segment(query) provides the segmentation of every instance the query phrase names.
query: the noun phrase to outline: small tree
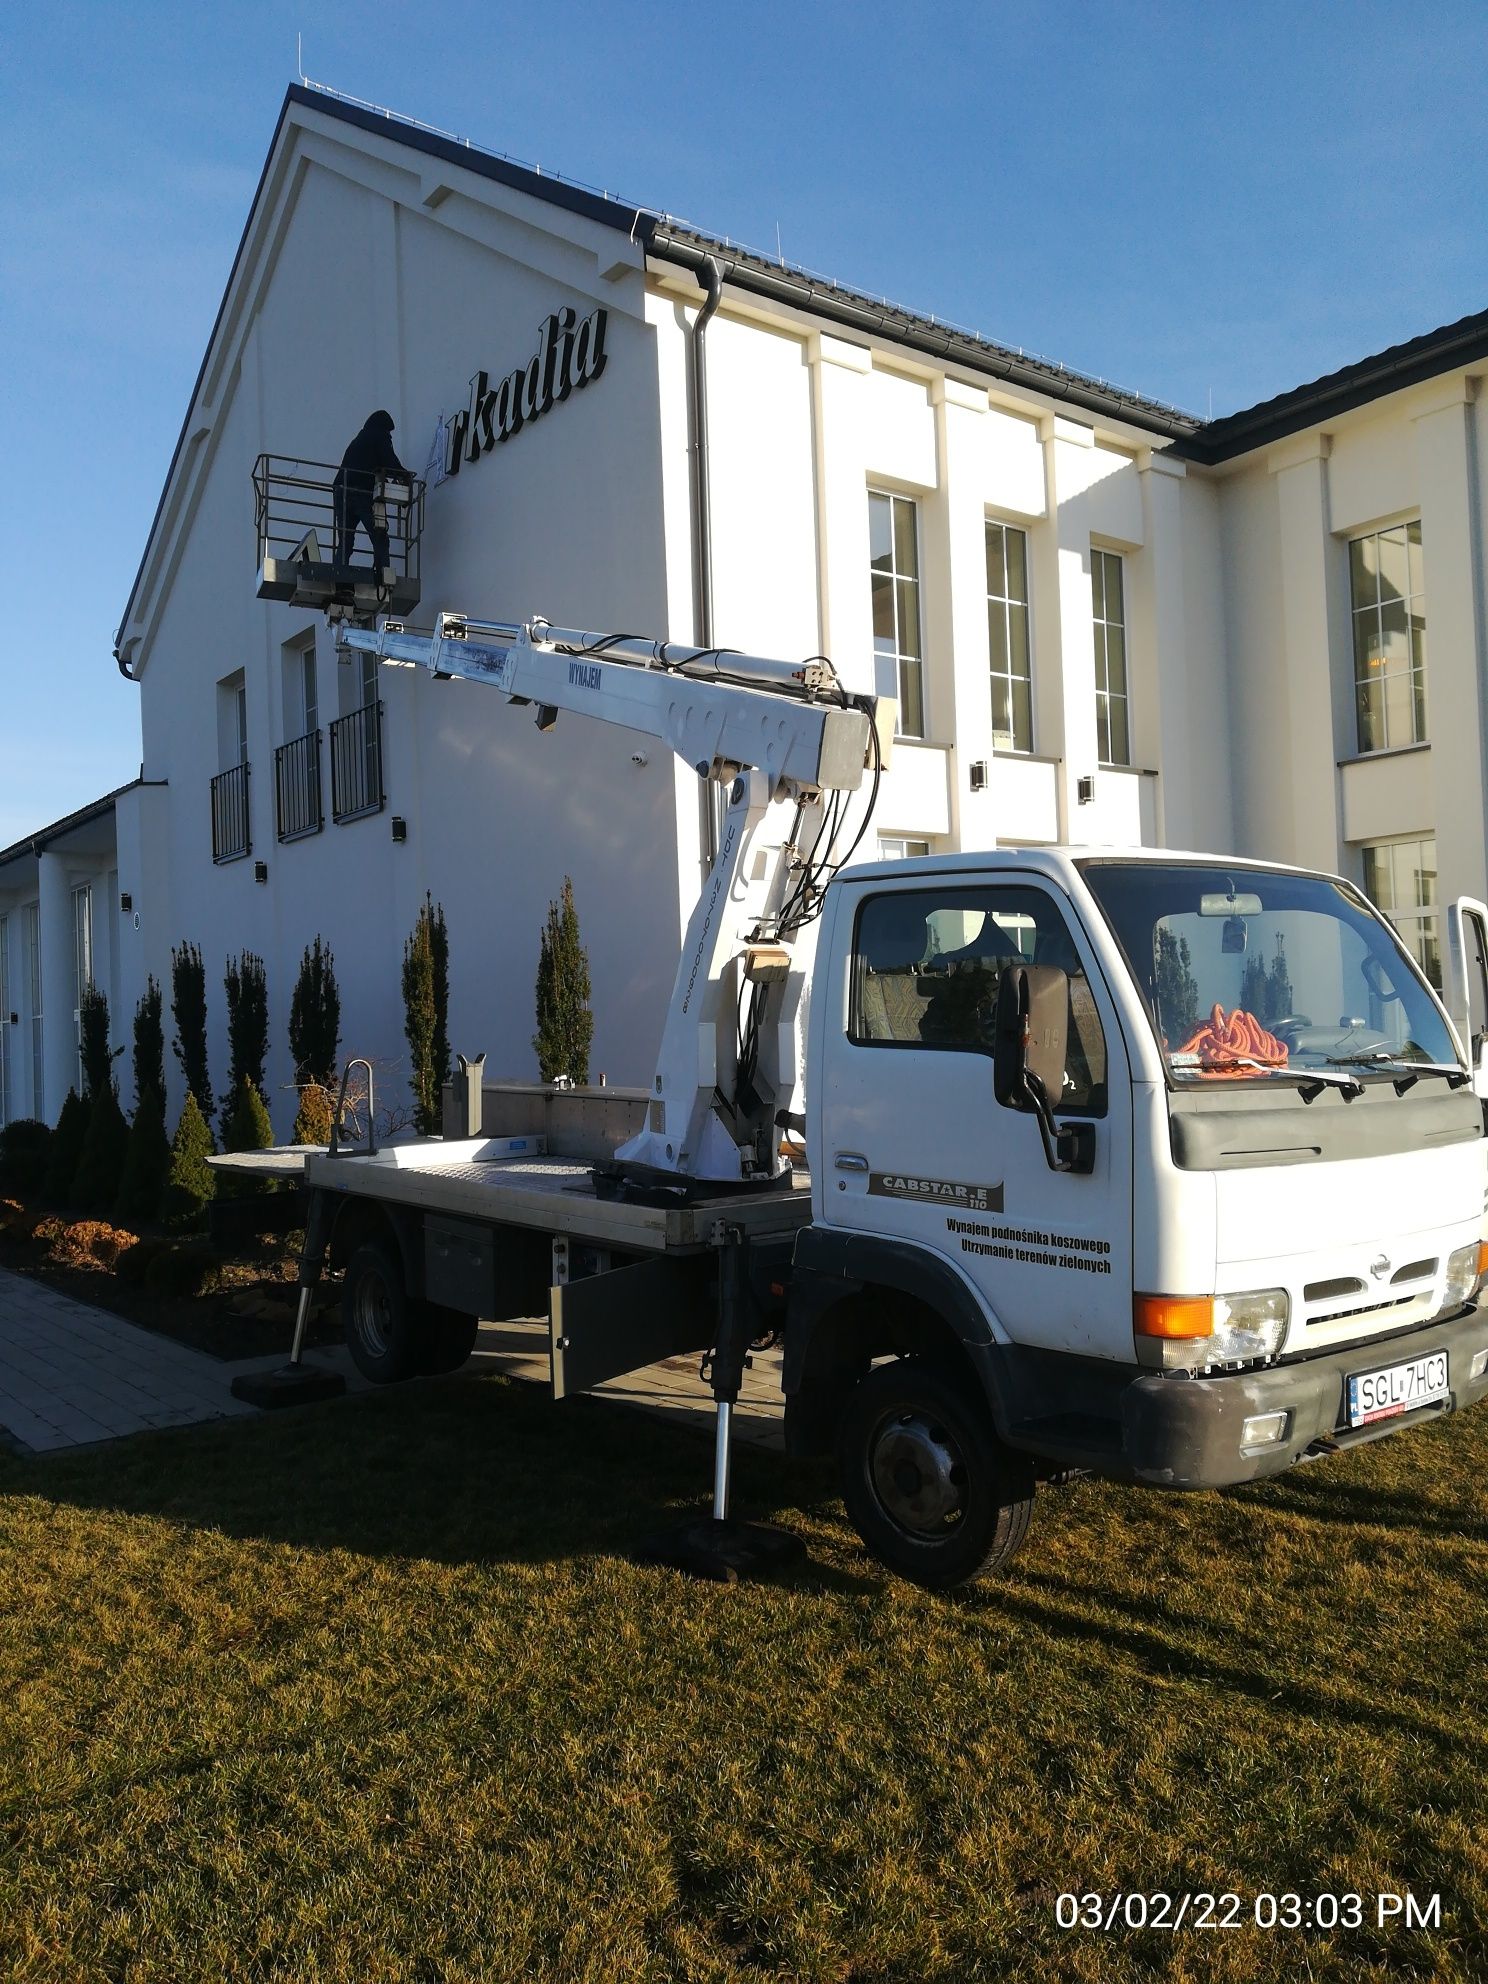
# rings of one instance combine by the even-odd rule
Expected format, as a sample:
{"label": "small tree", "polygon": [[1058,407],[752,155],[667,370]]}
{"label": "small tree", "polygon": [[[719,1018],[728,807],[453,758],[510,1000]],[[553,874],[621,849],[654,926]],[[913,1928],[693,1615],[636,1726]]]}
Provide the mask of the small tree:
{"label": "small tree", "polygon": [[73,1184],[89,1123],[88,1105],[70,1088],[52,1137],[43,1195],[53,1205],[66,1206],[72,1203]]}
{"label": "small tree", "polygon": [[1176,1048],[1193,1033],[1198,1023],[1198,988],[1191,966],[1191,953],[1188,941],[1159,926],[1156,932],[1155,953],[1155,988],[1160,1024],[1170,1047]]}
{"label": "small tree", "polygon": [[205,1126],[210,1122],[215,1107],[208,1066],[206,998],[204,968],[199,946],[184,943],[179,949],[172,949],[172,1012],[177,1034],[172,1047]]}
{"label": "small tree", "polygon": [[79,1042],[84,1098],[91,1102],[112,1086],[112,1062],[121,1049],[111,1050],[109,1044],[110,1021],[107,996],[90,982],[82,991],[79,1012]]}
{"label": "small tree", "polygon": [[594,1021],[590,1006],[591,986],[587,955],[581,944],[571,878],[565,877],[560,902],[551,902],[541,939],[535,994],[537,1029],[532,1041],[538,1057],[540,1077],[545,1083],[565,1074],[576,1084],[587,1084]]}
{"label": "small tree", "polygon": [[72,1186],[71,1200],[80,1210],[100,1216],[112,1214],[119,1193],[129,1139],[129,1128],[121,1110],[112,1081],[106,1080],[93,1095],[89,1105],[89,1119]]}
{"label": "small tree", "polygon": [[268,1017],[266,981],[262,958],[245,950],[238,959],[228,959],[224,982],[227,1002],[229,1049],[229,1093],[235,1110],[242,1083],[251,1084],[261,1099],[265,1096],[264,1071],[268,1039]]}
{"label": "small tree", "polygon": [[171,1146],[165,1130],[165,1105],[162,1091],[147,1086],[139,1097],[130,1129],[114,1216],[120,1222],[134,1227],[156,1219],[171,1163]]}
{"label": "small tree", "polygon": [[297,1084],[317,1084],[325,1088],[333,1084],[340,1041],[340,1003],[332,953],[317,934],[311,946],[306,946],[292,996],[289,1021],[289,1040]]}
{"label": "small tree", "polygon": [[151,975],[137,1004],[133,1022],[133,1060],[136,1116],[147,1094],[153,1091],[159,1098],[165,1095],[164,1046],[161,987]]}
{"label": "small tree", "polygon": [[329,1146],[334,1116],[334,1102],[328,1088],[313,1082],[303,1087],[299,1106],[291,1134],[291,1142],[297,1145]]}
{"label": "small tree", "polygon": [[262,1095],[246,1076],[240,1084],[223,1129],[223,1149],[229,1152],[243,1152],[266,1149],[272,1146],[274,1140],[270,1117]]}
{"label": "small tree", "polygon": [[415,1126],[421,1135],[437,1135],[442,1123],[441,1089],[449,1074],[448,1023],[448,942],[443,910],[427,896],[413,930],[404,944],[402,982],[405,1011],[405,1033],[411,1056],[410,1086],[413,1094]]}
{"label": "small tree", "polygon": [[215,1195],[215,1175],[206,1161],[213,1149],[211,1135],[193,1092],[189,1090],[172,1143],[169,1171],[161,1203],[161,1218],[167,1225],[186,1228],[198,1226],[205,1207]]}

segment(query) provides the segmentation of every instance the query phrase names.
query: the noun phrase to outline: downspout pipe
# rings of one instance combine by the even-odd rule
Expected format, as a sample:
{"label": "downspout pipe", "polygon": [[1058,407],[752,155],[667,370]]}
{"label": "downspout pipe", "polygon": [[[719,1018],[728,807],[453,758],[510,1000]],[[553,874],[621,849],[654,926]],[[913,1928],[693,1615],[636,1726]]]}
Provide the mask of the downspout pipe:
{"label": "downspout pipe", "polygon": [[[702,648],[714,644],[706,339],[707,328],[721,301],[724,276],[718,259],[707,255],[697,271],[706,293],[690,331],[691,359],[695,588],[695,643]],[[702,823],[704,874],[710,870],[718,851],[720,790],[709,781],[702,788]]]}

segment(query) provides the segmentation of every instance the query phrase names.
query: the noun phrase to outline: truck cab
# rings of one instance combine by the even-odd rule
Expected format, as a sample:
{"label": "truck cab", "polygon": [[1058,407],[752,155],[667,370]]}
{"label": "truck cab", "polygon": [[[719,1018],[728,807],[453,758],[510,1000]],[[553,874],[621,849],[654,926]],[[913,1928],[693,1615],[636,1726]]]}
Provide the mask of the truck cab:
{"label": "truck cab", "polygon": [[875,1548],[925,1583],[953,1582],[1016,1545],[1035,1478],[1078,1468],[1174,1489],[1217,1487],[1257,1478],[1470,1404],[1488,1392],[1488,1320],[1476,1310],[1488,1161],[1481,1087],[1439,998],[1389,924],[1341,878],[1204,855],[1047,848],[958,855],[853,868],[829,889],[814,975],[806,1061],[813,1218],[796,1243],[785,1384],[791,1445],[812,1452],[836,1435],[849,1511]]}

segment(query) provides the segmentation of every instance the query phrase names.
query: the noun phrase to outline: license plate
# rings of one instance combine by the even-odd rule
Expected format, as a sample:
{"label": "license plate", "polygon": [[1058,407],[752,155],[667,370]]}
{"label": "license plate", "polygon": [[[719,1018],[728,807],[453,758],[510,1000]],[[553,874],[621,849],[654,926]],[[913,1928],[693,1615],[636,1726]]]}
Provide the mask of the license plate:
{"label": "license plate", "polygon": [[1448,1353],[1443,1349],[1402,1364],[1347,1377],[1349,1426],[1356,1427],[1389,1417],[1396,1416],[1448,1397]]}

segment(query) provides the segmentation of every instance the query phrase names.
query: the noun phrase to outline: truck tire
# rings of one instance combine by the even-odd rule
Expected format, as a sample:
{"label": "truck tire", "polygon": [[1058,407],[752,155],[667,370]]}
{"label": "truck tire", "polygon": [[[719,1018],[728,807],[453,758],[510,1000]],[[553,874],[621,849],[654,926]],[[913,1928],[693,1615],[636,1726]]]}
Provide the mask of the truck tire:
{"label": "truck tire", "polygon": [[985,1405],[926,1360],[911,1358],[877,1366],[849,1392],[839,1426],[837,1448],[842,1492],[848,1515],[870,1551],[891,1571],[930,1590],[949,1591],[1010,1558],[1027,1537],[1036,1486],[1031,1462],[1001,1445]]}
{"label": "truck tire", "polygon": [[355,1249],[346,1264],[342,1295],[342,1318],[347,1347],[359,1372],[374,1384],[396,1383],[420,1373],[424,1349],[423,1317],[407,1293],[401,1267],[395,1256],[378,1244],[368,1242]]}
{"label": "truck tire", "polygon": [[478,1335],[479,1319],[464,1312],[431,1303],[419,1304],[418,1322],[422,1347],[420,1369],[423,1374],[433,1376],[447,1375],[460,1369],[470,1357]]}

